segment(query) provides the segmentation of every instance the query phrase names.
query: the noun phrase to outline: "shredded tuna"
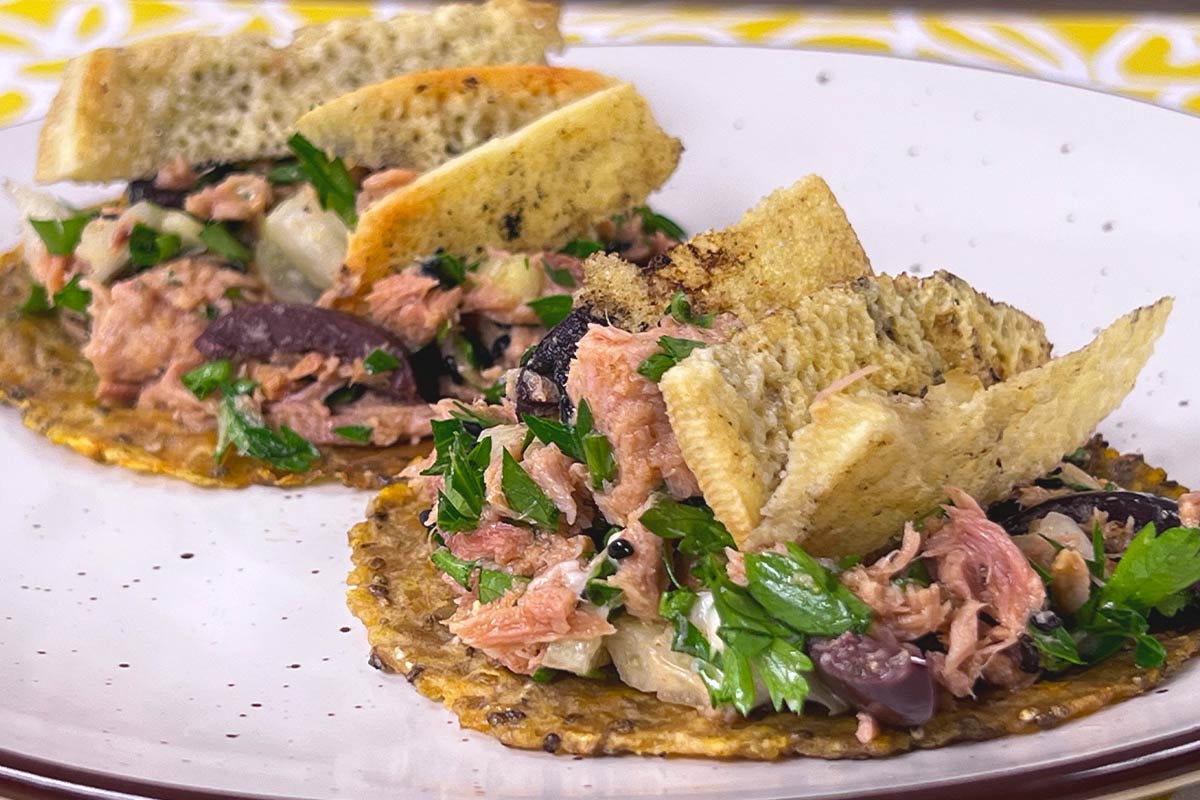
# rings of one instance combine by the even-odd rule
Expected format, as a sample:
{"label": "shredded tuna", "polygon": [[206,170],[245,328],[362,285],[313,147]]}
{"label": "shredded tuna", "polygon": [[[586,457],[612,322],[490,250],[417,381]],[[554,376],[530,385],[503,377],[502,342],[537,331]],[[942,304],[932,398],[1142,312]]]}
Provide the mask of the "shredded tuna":
{"label": "shredded tuna", "polygon": [[192,188],[196,183],[199,177],[186,158],[182,155],[177,155],[157,172],[154,179],[154,186],[160,189],[176,191],[185,191]]}
{"label": "shredded tuna", "polygon": [[851,386],[858,381],[876,372],[880,369],[877,365],[869,365],[854,371],[834,381],[826,387],[815,394],[809,406],[815,406],[830,396],[838,393]]}
{"label": "shredded tuna", "polygon": [[362,182],[359,193],[356,198],[356,210],[358,214],[362,214],[381,199],[396,190],[411,183],[419,177],[421,173],[413,169],[399,168],[391,168],[376,172],[366,177]]}
{"label": "shredded tuna", "polygon": [[732,582],[740,586],[748,586],[748,580],[745,569],[745,565],[744,554],[732,548],[725,547],[724,552],[727,558],[726,571],[727,575]]}
{"label": "shredded tuna", "polygon": [[534,535],[532,530],[497,521],[486,524],[474,531],[455,534],[446,539],[446,545],[454,556],[465,560],[485,559],[499,566],[505,566],[517,560],[534,545]]}
{"label": "shredded tuna", "polygon": [[244,293],[258,293],[259,285],[256,279],[222,267],[220,262],[204,258],[183,258],[159,266],[110,287],[94,286],[90,311],[93,317],[92,336],[83,349],[84,356],[93,364],[102,386],[127,385],[140,386],[159,377],[174,360],[192,364],[199,363],[193,342],[207,325],[206,308],[210,306],[224,314],[233,307],[225,293],[235,288]]}
{"label": "shredded tuna", "polygon": [[422,475],[421,473],[433,465],[436,459],[436,452],[430,452],[427,456],[414,460],[399,473],[397,478],[405,482],[426,504],[433,505],[437,498],[438,492],[444,487],[444,477],[437,475]]}
{"label": "shredded tuna", "polygon": [[397,335],[410,350],[417,350],[429,343],[444,325],[455,322],[462,295],[461,286],[446,290],[441,288],[438,280],[415,271],[405,271],[379,281],[373,285],[366,299],[369,315],[373,320]]}
{"label": "shredded tuna", "polygon": [[503,453],[506,449],[517,461],[521,460],[527,430],[521,425],[495,425],[482,432],[480,439],[487,438],[491,440],[489,463],[484,472],[485,496],[485,516],[514,518],[517,514],[509,506],[502,488],[502,473]]}
{"label": "shredded tuna", "polygon": [[537,658],[512,659],[513,651],[564,639],[589,639],[614,633],[615,629],[599,614],[579,609],[579,594],[585,577],[578,562],[568,561],[555,566],[532,580],[523,592],[516,590],[493,602],[483,605],[473,603],[461,605],[447,623],[450,630],[469,646],[475,647],[512,668],[515,661],[529,671],[536,666]]}
{"label": "shredded tuna", "polygon": [[1185,527],[1200,527],[1200,492],[1190,492],[1181,496],[1178,500],[1179,517],[1182,525]]}
{"label": "shredded tuna", "polygon": [[[1030,615],[1043,607],[1046,599],[1044,586],[1019,548],[1002,528],[989,520],[975,501],[959,489],[947,488],[955,505],[946,508],[948,521],[940,531],[929,539],[923,555],[935,561],[937,581],[950,596],[954,604],[945,655],[930,653],[930,662],[939,681],[956,696],[972,696],[974,685],[994,656],[1014,644],[1025,629]],[[997,624],[984,623],[979,617],[984,612]]]}
{"label": "shredded tuna", "polygon": [[659,601],[667,583],[663,561],[663,540],[645,528],[640,522],[640,515],[651,505],[648,500],[645,505],[634,513],[621,535],[632,547],[633,554],[617,562],[616,573],[608,578],[607,583],[623,591],[626,611],[635,617],[652,621],[658,618]]}
{"label": "shredded tuna", "polygon": [[909,523],[906,528],[900,549],[893,551],[870,566],[857,566],[842,573],[839,580],[875,612],[877,624],[902,641],[913,641],[941,629],[951,613],[951,604],[943,596],[941,588],[936,583],[926,587],[915,583],[897,584],[892,580],[918,556],[921,545],[921,537]]}
{"label": "shredded tuna", "polygon": [[702,340],[714,338],[713,332],[682,326],[666,326],[640,333],[631,333],[612,327],[593,325],[580,341],[569,374],[566,387],[571,400],[577,405],[586,398],[593,412],[596,428],[609,439],[618,469],[616,481],[604,491],[596,495],[596,503],[607,519],[617,524],[626,524],[629,518],[663,482],[674,498],[681,499],[700,494],[696,479],[685,462],[667,416],[665,403],[657,385],[637,373],[638,366],[651,355],[659,351],[658,339],[664,334]]}
{"label": "shredded tuna", "polygon": [[161,377],[145,386],[136,399],[137,407],[171,411],[179,423],[189,430],[202,431],[213,427],[216,404],[216,396],[200,400],[188,390],[181,380],[185,372],[202,363],[203,359],[196,353],[196,358],[182,357],[171,363]]}
{"label": "shredded tuna", "polygon": [[30,272],[35,282],[41,284],[49,294],[59,291],[74,275],[79,273],[81,268],[81,262],[72,256],[58,256],[50,254],[43,249],[30,263]]}
{"label": "shredded tuna", "polygon": [[306,391],[267,406],[265,417],[274,425],[286,425],[314,444],[345,445],[357,444],[334,432],[336,428],[364,426],[371,428],[370,444],[381,447],[399,443],[416,443],[430,434],[433,411],[428,404],[401,405],[391,401],[374,399],[370,393],[357,401],[336,407],[336,413],[323,403],[324,392],[320,397]]}
{"label": "shredded tuna", "polygon": [[250,173],[234,173],[213,186],[209,186],[187,197],[184,204],[186,212],[202,219],[232,221],[248,221],[262,216],[273,200],[271,184],[262,176]]}
{"label": "shredded tuna", "polygon": [[869,743],[880,735],[881,729],[877,720],[869,713],[860,711],[856,714],[858,723],[855,734],[858,741],[864,745]]}

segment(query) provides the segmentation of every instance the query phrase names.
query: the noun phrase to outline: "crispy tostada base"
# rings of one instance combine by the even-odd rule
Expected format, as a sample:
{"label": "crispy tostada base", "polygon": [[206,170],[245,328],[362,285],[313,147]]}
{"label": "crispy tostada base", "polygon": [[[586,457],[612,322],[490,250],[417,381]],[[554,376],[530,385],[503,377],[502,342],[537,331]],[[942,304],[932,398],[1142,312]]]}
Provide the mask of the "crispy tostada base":
{"label": "crispy tostada base", "polygon": [[[863,758],[1046,729],[1148,691],[1200,649],[1200,630],[1160,636],[1169,656],[1161,669],[1137,669],[1129,652],[1061,680],[1045,680],[1019,692],[987,691],[976,701],[954,700],[923,728],[907,731],[887,728],[867,745],[855,739],[855,717],[767,712],[730,724],[712,720],[694,709],[666,703],[619,683],[615,678],[600,681],[568,676],[543,685],[490,663],[486,657],[456,641],[439,621],[453,612],[453,594],[429,560],[430,541],[417,516],[424,505],[405,484],[387,486],[370,506],[368,518],[350,531],[354,568],[349,577],[348,605],[367,627],[373,667],[404,675],[422,695],[442,702],[457,715],[462,726],[489,734],[509,746],[566,754],[601,755],[625,753],[767,760],[799,755],[827,758]],[[1086,469],[1102,480],[1112,480],[1132,489],[1176,497],[1185,490],[1137,456],[1121,456],[1097,436],[1088,444]]]}
{"label": "crispy tostada base", "polygon": [[257,461],[230,454],[220,466],[213,459],[216,431],[192,432],[183,429],[168,412],[135,408],[107,409],[95,402],[96,374],[80,351],[81,342],[70,334],[55,316],[33,317],[21,314],[19,308],[29,295],[31,282],[16,250],[0,257],[0,401],[16,407],[28,427],[99,462],[115,464],[139,471],[168,475],[202,486],[234,488],[255,484],[294,486],[332,479],[360,488],[376,488],[387,483],[415,457],[428,451],[429,444],[395,446],[390,448],[324,447],[322,460],[309,473],[286,473]]}

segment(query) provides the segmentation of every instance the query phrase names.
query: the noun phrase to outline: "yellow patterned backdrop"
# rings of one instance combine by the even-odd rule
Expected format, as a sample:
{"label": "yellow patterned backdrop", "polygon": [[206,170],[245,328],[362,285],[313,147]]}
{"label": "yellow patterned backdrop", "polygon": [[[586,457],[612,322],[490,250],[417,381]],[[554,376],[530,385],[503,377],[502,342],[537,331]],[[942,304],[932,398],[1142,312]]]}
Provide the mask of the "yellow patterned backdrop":
{"label": "yellow patterned backdrop", "polygon": [[[1200,114],[1200,16],[1128,15],[1089,18],[1009,15],[994,13],[929,14],[908,12],[822,12],[737,4],[722,6],[568,3],[563,26],[571,43],[686,42],[867,51],[997,68],[1116,91]],[[0,4],[0,125],[36,118],[45,113],[66,59],[81,52],[167,32],[200,31],[212,34],[255,29],[283,41],[295,27],[340,16],[387,16],[412,3],[328,2],[272,2],[137,0],[20,0]]]}

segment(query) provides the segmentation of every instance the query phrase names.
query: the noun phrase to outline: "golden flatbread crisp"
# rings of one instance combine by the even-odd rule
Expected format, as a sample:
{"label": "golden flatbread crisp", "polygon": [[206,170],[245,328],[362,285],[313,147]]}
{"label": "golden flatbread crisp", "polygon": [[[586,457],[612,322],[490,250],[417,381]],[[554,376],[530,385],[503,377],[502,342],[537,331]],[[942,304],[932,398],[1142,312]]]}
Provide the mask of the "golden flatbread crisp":
{"label": "golden flatbread crisp", "polygon": [[790,308],[773,313],[735,334],[728,343],[697,351],[665,374],[659,384],[685,460],[696,476],[706,501],[740,544],[761,522],[761,511],[779,485],[788,463],[789,441],[809,420],[809,405],[818,392],[866,367],[877,370],[851,385],[850,392],[919,394],[951,370],[966,370],[985,386],[1046,362],[1051,351],[1041,324],[1010,306],[992,301],[952,274],[941,272],[926,278],[881,276],[825,288],[794,301]]}
{"label": "golden flatbread crisp", "polygon": [[351,307],[376,280],[438,250],[472,256],[492,247],[515,251],[551,249],[588,232],[595,222],[641,202],[675,170],[682,146],[658,126],[645,99],[630,84],[620,84],[592,94],[540,118],[512,134],[489,141],[387,195],[363,214],[350,240],[341,286]]}
{"label": "golden flatbread crisp", "polygon": [[871,274],[869,261],[841,206],[823,179],[810,175],[789,187],[775,191],[728,228],[698,234],[642,269],[613,256],[595,255],[585,264],[586,281],[576,304],[591,306],[596,312],[632,329],[657,323],[675,291],[685,291],[698,312],[734,312],[743,322],[757,319],[776,308],[790,308],[813,291],[835,283],[852,280]]}
{"label": "golden flatbread crisp", "polygon": [[945,498],[945,485],[957,486],[986,506],[1019,485],[1047,472],[1063,455],[1085,440],[1131,391],[1170,315],[1172,300],[1168,297],[1151,306],[1137,309],[1108,327],[1087,347],[986,387],[978,378],[956,371],[922,397],[834,394],[811,406],[812,421],[794,432],[788,452],[785,476],[762,509],[762,520],[744,544],[755,549],[784,541],[796,541],[812,554],[833,556],[871,552],[886,544],[906,521],[932,513]]}
{"label": "golden flatbread crisp", "polygon": [[168,412],[151,409],[105,409],[95,401],[97,378],[91,365],[81,354],[82,339],[74,337],[56,318],[24,316],[18,309],[29,295],[31,282],[17,250],[0,257],[0,401],[20,409],[24,423],[30,428],[97,461],[121,465],[131,469],[181,478],[198,485],[214,487],[240,487],[252,484],[295,486],[333,478],[359,488],[376,488],[393,478],[415,456],[428,451],[428,445],[371,449],[351,447],[324,447],[322,460],[309,472],[298,474],[277,471],[260,462],[230,454],[222,466],[213,460],[216,432],[188,432]]}
{"label": "golden flatbread crisp", "polygon": [[296,121],[296,129],[321,149],[343,158],[349,164],[372,168],[403,167],[425,172],[492,139],[512,133],[536,119],[567,104],[617,83],[616,79],[588,70],[540,65],[503,65],[465,67],[413,73],[364,87],[318,106]]}
{"label": "golden flatbread crisp", "polygon": [[[348,606],[367,628],[373,667],[405,676],[420,694],[445,704],[466,728],[481,731],[510,746],[561,754],[602,755],[627,753],[769,760],[795,756],[862,758],[1043,730],[1151,690],[1200,648],[1200,632],[1162,635],[1168,658],[1161,669],[1137,669],[1127,652],[1091,669],[1017,691],[993,690],[981,692],[978,700],[956,700],[946,695],[944,709],[922,728],[911,731],[887,729],[866,745],[855,738],[855,717],[765,712],[726,725],[688,707],[668,704],[619,683],[613,676],[599,681],[567,676],[544,685],[491,664],[482,654],[467,649],[439,622],[453,611],[453,594],[429,560],[429,538],[416,516],[426,507],[405,484],[385,488],[369,509],[369,517],[350,532],[354,568],[349,577]],[[1117,456],[1096,440],[1088,468],[1101,479],[1116,476],[1103,468]],[[1159,471],[1145,470],[1143,488],[1152,489]]]}

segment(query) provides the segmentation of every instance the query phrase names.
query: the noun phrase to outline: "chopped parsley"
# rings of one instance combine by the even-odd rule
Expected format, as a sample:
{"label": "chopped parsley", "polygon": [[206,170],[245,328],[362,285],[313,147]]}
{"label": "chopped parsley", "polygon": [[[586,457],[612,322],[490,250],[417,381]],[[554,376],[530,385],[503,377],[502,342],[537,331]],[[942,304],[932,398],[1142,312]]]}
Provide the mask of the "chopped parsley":
{"label": "chopped parsley", "polygon": [[549,278],[557,285],[569,288],[575,288],[578,284],[574,276],[569,269],[563,268],[554,268],[543,260],[543,268]]}
{"label": "chopped parsley", "polygon": [[428,274],[437,277],[443,288],[452,288],[465,282],[468,273],[476,270],[479,266],[479,262],[468,263],[463,259],[440,250],[440,249],[421,263],[422,270]]}
{"label": "chopped parsley", "polygon": [[344,163],[340,157],[328,158],[325,153],[299,133],[294,133],[287,143],[298,159],[298,167],[306,179],[315,189],[322,208],[333,210],[352,230],[358,224],[355,203],[357,188]]}
{"label": "chopped parsley", "polygon": [[271,166],[266,173],[267,180],[275,184],[292,184],[306,181],[306,174],[297,159],[280,161]]}
{"label": "chopped parsley", "polygon": [[370,375],[374,375],[394,370],[401,366],[401,361],[395,356],[382,349],[377,348],[370,353],[363,361],[363,365],[366,371]]}
{"label": "chopped parsley", "polygon": [[543,529],[552,530],[557,529],[560,516],[559,510],[540,487],[528,474],[506,448],[502,454],[501,488],[508,506],[519,519],[530,522]]}
{"label": "chopped parsley", "polygon": [[58,256],[69,256],[73,254],[80,241],[83,229],[93,216],[84,214],[64,219],[28,219],[31,225],[51,255]]}
{"label": "chopped parsley", "polygon": [[[480,561],[467,561],[456,557],[445,547],[440,547],[429,556],[434,564],[457,583],[468,590],[477,588],[480,602],[485,604],[498,599],[511,590],[516,582],[526,580],[500,570],[481,568]],[[472,577],[478,573],[478,580],[472,583]]]}
{"label": "chopped parsley", "polygon": [[323,403],[332,410],[341,405],[353,402],[361,398],[366,391],[366,387],[360,384],[355,384],[351,383],[341,387],[331,392],[324,398]]}
{"label": "chopped parsley", "polygon": [[588,468],[593,489],[600,490],[606,481],[611,481],[615,475],[616,465],[611,446],[606,437],[595,430],[590,405],[586,399],[581,399],[577,410],[575,424],[571,426],[531,415],[523,415],[523,420],[535,437],[547,445],[554,444],[566,455],[585,464]]}
{"label": "chopped parsley", "polygon": [[552,328],[557,325],[571,313],[573,306],[573,297],[568,294],[545,296],[532,301],[527,304],[536,314],[544,327]]}
{"label": "chopped parsley", "polygon": [[197,399],[204,400],[219,387],[229,382],[233,376],[233,365],[229,359],[219,359],[204,363],[183,374],[180,379],[184,385]]}
{"label": "chopped parsley", "polygon": [[713,314],[694,315],[690,301],[682,291],[675,291],[666,311],[680,323],[694,325],[701,328],[710,328],[713,320]]}
{"label": "chopped parsley", "polygon": [[674,221],[663,215],[656,213],[646,206],[639,206],[632,209],[641,218],[643,231],[648,234],[659,232],[672,239],[679,241],[686,239],[687,235],[683,228]]}
{"label": "chopped parsley", "polygon": [[[1070,629],[1063,625],[1047,633],[1031,625],[1028,631],[1042,658],[1042,666],[1052,673],[1078,665],[1094,664],[1107,658],[1129,644],[1133,644],[1135,664],[1144,668],[1159,667],[1165,662],[1166,650],[1149,632],[1151,611],[1170,618],[1194,601],[1191,586],[1200,580],[1200,529],[1177,527],[1158,533],[1153,524],[1147,524],[1131,542],[1107,581],[1103,580],[1103,542],[1101,533],[1096,557],[1089,565],[1094,579],[1090,599],[1074,615]],[[1097,532],[1094,528],[1093,541],[1096,546]]]}
{"label": "chopped parsley", "polygon": [[235,391],[226,391],[218,407],[218,441],[215,459],[221,461],[231,445],[240,455],[259,460],[285,472],[304,472],[309,470],[320,457],[320,452],[313,444],[285,425],[276,431],[267,426],[260,415],[247,400],[244,394],[240,394]]}
{"label": "chopped parsley", "polygon": [[[582,260],[595,253],[605,251],[604,245],[597,241],[586,239],[576,239],[570,241],[559,250],[559,252],[573,257]],[[574,285],[572,284],[560,284],[563,285]]]}
{"label": "chopped parsley", "polygon": [[350,425],[348,426],[339,426],[332,429],[333,433],[349,441],[362,444],[366,444],[370,443],[373,430],[372,426],[364,425]]}
{"label": "chopped parsley", "polygon": [[178,256],[182,249],[182,239],[178,234],[161,233],[150,227],[141,223],[136,223],[130,232],[128,243],[131,263],[139,269],[150,268]]}
{"label": "chopped parsley", "polygon": [[436,454],[435,462],[421,474],[443,476],[444,485],[438,496],[438,529],[449,533],[472,530],[478,526],[485,499],[484,472],[490,461],[492,439],[484,438],[478,442],[460,419],[435,420],[431,423]]}
{"label": "chopped parsley", "polygon": [[81,286],[82,275],[75,275],[59,290],[50,296],[43,285],[32,283],[29,296],[19,309],[25,315],[40,315],[47,314],[58,308],[63,308],[80,313],[86,313],[92,298],[91,291]]}
{"label": "chopped parsley", "polygon": [[668,370],[690,355],[693,350],[706,347],[705,343],[694,340],[667,336],[663,336],[658,339],[661,351],[650,356],[640,364],[637,371],[641,375],[652,381],[657,383]]}
{"label": "chopped parsley", "polygon": [[199,237],[209,251],[220,256],[233,265],[243,268],[253,260],[253,253],[220,222],[208,222],[202,230]]}
{"label": "chopped parsley", "polygon": [[499,404],[505,395],[506,391],[506,385],[503,379],[498,379],[491,386],[481,389],[482,396],[486,403],[490,405],[494,405]]}

